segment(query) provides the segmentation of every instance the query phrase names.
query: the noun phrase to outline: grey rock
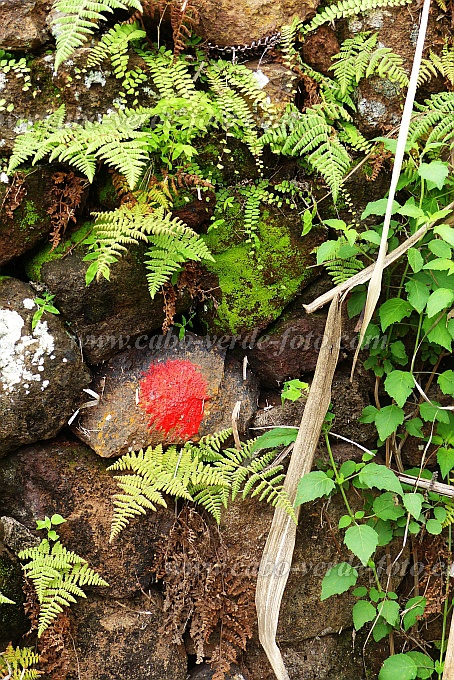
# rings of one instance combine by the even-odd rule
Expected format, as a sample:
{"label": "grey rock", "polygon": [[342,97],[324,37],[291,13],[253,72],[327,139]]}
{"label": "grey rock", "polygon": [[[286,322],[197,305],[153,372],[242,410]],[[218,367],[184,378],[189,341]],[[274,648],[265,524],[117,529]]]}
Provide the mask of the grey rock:
{"label": "grey rock", "polygon": [[60,318],[47,312],[32,331],[32,317],[37,308],[32,299],[37,295],[30,286],[16,279],[2,277],[0,284],[0,457],[22,445],[53,437],[64,426],[82,395],[82,390],[90,381],[90,374],[84,365],[78,348],[67,332]]}
{"label": "grey rock", "polygon": [[0,11],[1,19],[0,26],[0,49],[11,51],[33,51],[45,43],[51,37],[46,22],[46,18],[51,6],[50,0],[0,0]]}

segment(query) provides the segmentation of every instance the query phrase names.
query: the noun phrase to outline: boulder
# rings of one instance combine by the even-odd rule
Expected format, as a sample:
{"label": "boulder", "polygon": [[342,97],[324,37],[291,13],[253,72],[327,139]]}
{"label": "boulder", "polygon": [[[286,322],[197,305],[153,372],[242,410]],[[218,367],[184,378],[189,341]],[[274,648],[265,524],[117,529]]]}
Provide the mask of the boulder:
{"label": "boulder", "polygon": [[0,280],[0,457],[24,444],[53,437],[66,423],[81,397],[82,390],[89,383],[90,375],[83,363],[79,349],[67,332],[59,316],[46,312],[32,330],[32,319],[37,307],[33,300],[37,294],[28,284],[3,276]]}
{"label": "boulder", "polygon": [[[36,57],[29,63],[31,87],[23,92],[24,82],[22,78],[18,78],[11,72],[4,74],[0,82],[0,98],[5,99],[7,104],[14,103],[14,109],[10,112],[5,111],[0,117],[0,143],[2,155],[10,153],[17,135],[27,130],[34,122],[45,118],[64,104],[66,108],[66,122],[76,122],[81,124],[88,120],[97,122],[101,115],[118,106],[131,105],[135,99],[134,95],[127,95],[125,99],[120,94],[123,90],[122,79],[117,79],[110,64],[106,62],[95,68],[86,68],[86,61],[91,49],[85,47],[77,49],[65,63],[61,65],[57,73],[54,73],[54,53]],[[153,106],[156,101],[155,93],[145,82],[137,87],[141,106]],[[131,55],[130,68],[145,68],[143,61],[135,55]]]}
{"label": "boulder", "polygon": [[302,3],[297,0],[281,0],[277,2],[270,0],[242,0],[238,3],[233,4],[228,0],[201,0],[196,5],[199,16],[199,24],[196,31],[206,40],[214,45],[225,46],[249,45],[253,42],[273,35],[280,31],[283,25],[290,24],[295,17],[302,20],[314,14],[319,2],[315,0],[308,0]]}
{"label": "boulder", "polygon": [[240,202],[235,202],[227,209],[224,222],[215,229],[211,229],[206,236],[207,244],[216,261],[206,265],[209,275],[206,285],[211,289],[211,297],[200,306],[199,317],[210,334],[226,334],[240,337],[252,332],[259,332],[277,319],[283,310],[317,275],[317,268],[310,267],[316,263],[312,250],[323,241],[324,229],[313,229],[306,237],[301,237],[302,223],[297,212],[284,205],[280,208],[276,206],[262,206],[260,217],[255,233],[259,243],[254,249],[245,237],[242,220],[243,210]]}
{"label": "boulder", "polygon": [[138,339],[135,348],[123,351],[98,370],[90,388],[102,397],[95,407],[84,410],[72,426],[74,433],[102,457],[119,456],[132,449],[137,450],[151,445],[176,443],[180,444],[189,439],[196,441],[203,436],[231,426],[232,412],[237,402],[241,401],[238,428],[242,434],[255,411],[259,386],[249,370],[244,381],[241,364],[232,360],[224,364],[225,350],[221,345],[210,346],[209,340],[187,333],[183,339],[170,332],[165,336],[154,336],[149,343],[146,335]]}
{"label": "boulder", "polygon": [[260,380],[263,386],[275,388],[286,380],[299,377],[305,372],[314,372],[326,322],[326,318],[324,314],[302,316],[300,313],[282,316],[264,335],[260,336],[247,354],[248,360],[253,370]]}
{"label": "boulder", "polygon": [[38,167],[31,171],[16,173],[15,177],[8,183],[0,182],[0,267],[31,249],[51,231],[51,217],[47,211],[51,204],[52,177],[53,171],[48,167]]}
{"label": "boulder", "polygon": [[116,680],[122,676],[134,680],[186,680],[187,656],[182,648],[163,643],[161,631],[165,618],[162,608],[162,597],[157,590],[150,591],[149,568],[153,559],[154,547],[163,533],[167,533],[173,522],[173,512],[162,507],[158,513],[151,512],[126,528],[114,544],[108,542],[112,509],[111,497],[118,489],[112,474],[106,472],[106,463],[81,443],[58,438],[56,441],[21,448],[18,452],[0,461],[0,513],[14,517],[30,529],[35,529],[36,521],[57,512],[68,520],[57,528],[63,545],[85,559],[109,583],[110,588],[89,588],[86,600],[80,600],[68,609],[71,638],[66,641],[69,654],[69,668],[63,677],[72,680],[83,677],[89,680]]}
{"label": "boulder", "polygon": [[[86,223],[69,238],[52,251],[49,243],[27,261],[26,270],[31,280],[43,283],[49,291],[55,295],[55,303],[77,337],[85,357],[91,364],[97,364],[108,359],[121,349],[134,346],[134,339],[142,334],[151,333],[161,328],[165,318],[163,297],[160,293],[151,299],[148,289],[145,266],[143,262],[143,247],[130,248],[129,253],[112,266],[111,280],[94,281],[87,287],[85,281],[85,275],[90,263],[82,261],[88,247],[80,245],[92,227],[92,223]],[[188,294],[179,294],[176,303],[176,313],[185,312],[191,302]]]}
{"label": "boulder", "polygon": [[50,33],[46,21],[47,16],[52,4],[50,0],[0,0],[0,13],[2,20],[0,24],[0,49],[11,51],[34,51],[50,39]]}

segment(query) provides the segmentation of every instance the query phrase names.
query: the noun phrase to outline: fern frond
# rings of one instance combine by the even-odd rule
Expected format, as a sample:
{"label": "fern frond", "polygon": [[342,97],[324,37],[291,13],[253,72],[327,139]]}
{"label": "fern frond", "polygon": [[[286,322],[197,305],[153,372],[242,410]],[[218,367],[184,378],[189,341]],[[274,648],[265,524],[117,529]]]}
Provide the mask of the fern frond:
{"label": "fern frond", "polygon": [[[418,112],[413,114],[413,119],[410,126],[408,141],[411,145],[420,144],[425,152],[426,147],[429,154],[431,154],[430,144],[435,143],[445,145],[452,150],[454,143],[453,139],[454,129],[454,92],[441,92],[433,95],[425,101],[423,105],[417,105]],[[439,156],[440,150],[437,151]]]}
{"label": "fern frond", "polygon": [[98,65],[108,58],[111,60],[114,72],[117,78],[124,78],[129,60],[128,49],[130,43],[146,38],[146,32],[140,28],[138,21],[131,24],[117,24],[107,32],[89,54],[87,61],[87,67],[92,68]]}
{"label": "fern frond", "polygon": [[0,671],[5,673],[4,680],[35,680],[44,673],[30,667],[39,663],[40,659],[39,655],[31,648],[27,647],[23,648],[13,648],[10,643],[4,652],[0,653]]}
{"label": "fern frond", "polygon": [[0,604],[14,604],[16,603],[4,595],[0,592]]}
{"label": "fern frond", "polygon": [[346,149],[340,142],[333,127],[328,124],[321,111],[314,109],[307,109],[305,113],[301,113],[292,106],[281,120],[279,125],[269,130],[261,139],[261,143],[270,145],[273,152],[293,156],[298,155],[303,157],[312,169],[322,175],[333,193],[334,200],[336,200],[343,178],[350,166],[351,161]]}
{"label": "fern frond", "polygon": [[410,4],[411,0],[341,0],[341,2],[325,7],[307,24],[301,28],[301,34],[305,35],[313,31],[323,24],[345,18],[364,13],[382,7],[395,7]]}
{"label": "fern frond", "polygon": [[51,546],[49,540],[43,539],[38,546],[21,551],[18,555],[21,560],[30,559],[28,563],[23,566],[25,576],[33,581],[40,607],[38,622],[38,638],[65,607],[76,601],[75,596],[86,597],[81,586],[86,585],[108,586],[108,583],[89,567],[85,560],[73,552],[68,550],[58,541]]}
{"label": "fern frond", "polygon": [[36,122],[30,129],[23,133],[18,135],[15,141],[13,152],[10,158],[7,173],[11,174],[21,165],[36,154],[47,138],[60,130],[63,126],[66,115],[66,109],[64,103],[53,113],[48,118]]}
{"label": "fern frond", "polygon": [[57,17],[53,20],[53,31],[56,36],[57,46],[55,61],[55,71],[57,71],[60,65],[71,56],[74,50],[84,44],[89,37],[93,34],[98,22],[104,20],[106,14],[112,14],[115,9],[121,9],[125,10],[132,8],[141,12],[143,8],[138,0],[55,0],[53,7]]}
{"label": "fern frond", "polygon": [[444,528],[452,524],[454,524],[454,503],[452,499],[450,499],[445,502],[444,507],[446,511],[446,517],[442,524],[443,528]]}
{"label": "fern frond", "polygon": [[172,52],[162,49],[156,53],[152,53],[144,48],[135,50],[140,55],[151,71],[153,82],[159,93],[161,99],[170,99],[178,97],[188,99],[190,99],[196,91],[194,82],[187,63],[182,57],[175,62]]}
{"label": "fern frond", "polygon": [[[230,496],[233,500],[241,490],[244,498],[249,492],[285,510],[294,518],[294,511],[282,486],[282,467],[270,467],[274,454],[273,450],[258,458],[253,458],[251,452],[253,441],[243,444],[241,449],[220,449],[231,433],[231,429],[201,438],[198,445],[188,442],[179,450],[173,445],[164,452],[162,445],[137,452],[128,452],[107,469],[126,473],[115,478],[123,492],[113,496],[114,509],[110,540],[112,542],[134,517],[145,513],[149,509],[155,510],[157,504],[166,505],[162,492],[201,504],[219,523],[222,507],[226,507]],[[247,490],[242,488],[246,482]]]}

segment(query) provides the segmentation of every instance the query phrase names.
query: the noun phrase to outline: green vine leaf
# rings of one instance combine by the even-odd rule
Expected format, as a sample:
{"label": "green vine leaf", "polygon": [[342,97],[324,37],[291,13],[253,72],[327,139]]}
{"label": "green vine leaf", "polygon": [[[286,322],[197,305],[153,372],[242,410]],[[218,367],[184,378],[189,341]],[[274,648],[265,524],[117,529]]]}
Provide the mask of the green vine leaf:
{"label": "green vine leaf", "polygon": [[404,285],[407,291],[409,304],[410,303],[418,313],[422,313],[425,307],[430,296],[430,292],[427,285],[415,279],[412,279]]}
{"label": "green vine leaf", "polygon": [[295,507],[305,503],[327,495],[333,491],[335,487],[334,481],[327,476],[323,471],[314,471],[303,476],[298,485],[295,502]]}
{"label": "green vine leaf", "polygon": [[454,396],[454,370],[448,370],[440,374],[437,381],[441,389],[444,394]]}
{"label": "green vine leaf", "polygon": [[454,448],[450,448],[440,447],[437,452],[437,461],[441,471],[443,478],[447,478],[447,477],[450,472],[454,467]]}
{"label": "green vine leaf", "polygon": [[369,602],[365,600],[359,600],[354,606],[352,611],[353,617],[354,626],[356,630],[360,630],[366,623],[374,620],[376,616],[376,608]]}
{"label": "green vine leaf", "polygon": [[378,544],[378,534],[373,528],[366,525],[356,525],[349,528],[345,533],[344,542],[351,552],[358,557],[364,566],[366,566],[370,558],[375,551]]}
{"label": "green vine leaf", "polygon": [[391,520],[396,520],[405,515],[405,513],[402,507],[399,503],[396,495],[390,492],[386,492],[376,498],[373,503],[373,510],[376,516],[384,521]]}
{"label": "green vine leaf", "polygon": [[404,422],[405,415],[403,409],[396,405],[392,404],[384,407],[377,412],[375,422],[379,436],[382,441],[385,441],[391,434],[396,433],[398,426]]}
{"label": "green vine leaf", "polygon": [[422,508],[422,504],[425,498],[419,493],[406,493],[403,497],[403,502],[404,506],[409,513],[417,520],[420,516]]}
{"label": "green vine leaf", "polygon": [[363,467],[359,474],[359,478],[362,484],[369,488],[376,488],[397,493],[401,495],[403,494],[402,486],[399,480],[393,471],[385,466],[372,462]]}
{"label": "green vine leaf", "polygon": [[389,395],[395,400],[398,406],[402,408],[413,390],[415,385],[413,375],[407,371],[395,370],[388,374],[384,384],[385,389]]}
{"label": "green vine leaf", "polygon": [[429,298],[427,302],[427,313],[429,318],[433,317],[443,310],[450,306],[454,301],[454,291],[446,288],[439,288],[432,293]]}
{"label": "green vine leaf", "polygon": [[416,664],[418,668],[417,674],[417,678],[424,680],[432,677],[434,669],[434,661],[427,655],[417,651],[407,652],[407,656],[409,656]]}
{"label": "green vine leaf", "polygon": [[406,654],[397,654],[386,659],[379,673],[379,680],[397,680],[413,680],[417,677],[418,667],[414,660]]}
{"label": "green vine leaf", "polygon": [[346,592],[351,586],[355,585],[358,577],[358,572],[349,563],[342,562],[329,569],[325,575],[322,582],[322,589],[321,600],[324,600],[334,595]]}
{"label": "green vine leaf", "polygon": [[385,621],[389,623],[391,626],[396,627],[399,621],[399,604],[395,601],[390,600],[386,600],[378,605],[378,611]]}
{"label": "green vine leaf", "polygon": [[257,438],[251,450],[251,454],[259,450],[264,449],[275,448],[279,446],[286,446],[295,441],[298,433],[298,428],[294,427],[276,427]]}
{"label": "green vine leaf", "polygon": [[401,321],[412,313],[412,305],[407,301],[400,298],[392,298],[382,304],[379,310],[379,314],[382,330],[384,331],[391,325]]}

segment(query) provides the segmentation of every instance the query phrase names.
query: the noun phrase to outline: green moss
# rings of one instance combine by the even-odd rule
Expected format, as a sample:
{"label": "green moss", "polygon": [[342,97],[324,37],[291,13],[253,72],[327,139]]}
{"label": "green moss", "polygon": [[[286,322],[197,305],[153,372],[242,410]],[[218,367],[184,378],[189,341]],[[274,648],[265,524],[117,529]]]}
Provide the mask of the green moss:
{"label": "green moss", "polygon": [[46,244],[25,263],[25,270],[29,279],[39,282],[41,279],[41,270],[43,265],[47,262],[60,259],[71,247],[83,241],[93,225],[91,222],[86,222],[64,242],[60,243],[58,247],[53,250],[51,248],[51,244]]}
{"label": "green moss", "polygon": [[30,227],[30,226],[34,226],[37,222],[41,221],[42,218],[40,214],[36,209],[33,201],[29,200],[25,200],[23,208],[23,216],[20,222],[20,229],[26,229]]}
{"label": "green moss", "polygon": [[207,244],[215,255],[215,263],[208,265],[208,269],[217,275],[222,293],[222,298],[216,310],[212,310],[216,330],[236,334],[248,331],[259,325],[267,324],[276,319],[288,303],[300,290],[304,281],[312,277],[312,270],[308,270],[307,265],[311,263],[308,256],[309,251],[298,238],[300,227],[291,229],[279,216],[274,216],[267,210],[263,211],[258,227],[260,247],[256,252],[251,253],[250,244],[245,244],[240,226],[240,216],[233,205],[229,210],[236,216],[208,234],[206,238]]}

